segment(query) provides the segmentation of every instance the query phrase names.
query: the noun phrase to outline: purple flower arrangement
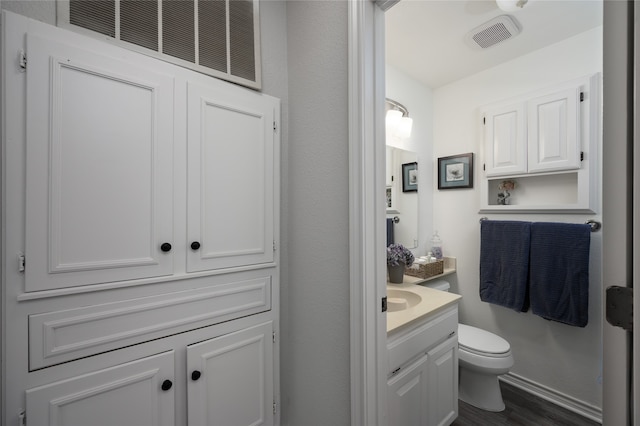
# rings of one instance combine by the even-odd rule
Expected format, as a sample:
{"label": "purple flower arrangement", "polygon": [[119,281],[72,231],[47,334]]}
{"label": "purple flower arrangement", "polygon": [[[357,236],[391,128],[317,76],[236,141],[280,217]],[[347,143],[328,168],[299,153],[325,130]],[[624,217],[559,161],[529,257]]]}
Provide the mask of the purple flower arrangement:
{"label": "purple flower arrangement", "polygon": [[413,253],[402,245],[398,243],[399,244],[392,244],[387,247],[387,266],[397,266],[401,263],[404,263],[407,268],[412,265],[414,261],[414,257]]}

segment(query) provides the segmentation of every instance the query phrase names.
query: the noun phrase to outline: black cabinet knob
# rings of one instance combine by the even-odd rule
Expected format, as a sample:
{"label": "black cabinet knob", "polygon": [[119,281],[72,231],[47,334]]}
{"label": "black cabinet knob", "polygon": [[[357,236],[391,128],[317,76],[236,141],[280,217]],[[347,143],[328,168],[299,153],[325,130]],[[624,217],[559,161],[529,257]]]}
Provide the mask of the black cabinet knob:
{"label": "black cabinet knob", "polygon": [[197,370],[196,370],[191,373],[191,378],[193,381],[197,381],[201,376],[201,372]]}
{"label": "black cabinet knob", "polygon": [[191,243],[191,249],[194,250],[194,251],[199,249],[200,247],[200,243],[196,241],[195,241]]}
{"label": "black cabinet knob", "polygon": [[168,391],[172,386],[172,381],[170,380],[164,380],[161,386],[161,389],[164,391]]}
{"label": "black cabinet knob", "polygon": [[161,251],[166,252],[167,252],[171,251],[172,247],[173,246],[169,243],[163,243],[160,247]]}

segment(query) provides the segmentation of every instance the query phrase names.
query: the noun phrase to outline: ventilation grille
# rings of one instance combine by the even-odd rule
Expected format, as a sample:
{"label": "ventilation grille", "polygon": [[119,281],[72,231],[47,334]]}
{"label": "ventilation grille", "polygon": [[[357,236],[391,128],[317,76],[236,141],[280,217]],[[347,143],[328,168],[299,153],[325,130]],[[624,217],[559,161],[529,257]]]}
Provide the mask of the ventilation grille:
{"label": "ventilation grille", "polygon": [[258,0],[70,0],[58,2],[58,25],[77,31],[98,33],[112,38],[125,47],[217,77],[254,88],[260,89],[259,21]]}
{"label": "ventilation grille", "polygon": [[520,33],[520,27],[515,19],[507,15],[502,15],[476,28],[467,34],[465,39],[469,45],[475,48],[486,49],[511,38]]}

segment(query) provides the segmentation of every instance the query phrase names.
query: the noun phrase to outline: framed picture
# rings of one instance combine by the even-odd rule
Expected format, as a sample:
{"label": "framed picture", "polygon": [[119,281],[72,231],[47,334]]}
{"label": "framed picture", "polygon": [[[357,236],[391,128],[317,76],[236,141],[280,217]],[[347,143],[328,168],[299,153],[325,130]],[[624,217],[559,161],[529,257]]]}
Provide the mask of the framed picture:
{"label": "framed picture", "polygon": [[410,192],[418,190],[418,173],[417,162],[413,162],[411,163],[406,163],[402,164],[402,188],[403,192]]}
{"label": "framed picture", "polygon": [[463,154],[438,158],[438,189],[448,189],[473,188],[473,153]]}

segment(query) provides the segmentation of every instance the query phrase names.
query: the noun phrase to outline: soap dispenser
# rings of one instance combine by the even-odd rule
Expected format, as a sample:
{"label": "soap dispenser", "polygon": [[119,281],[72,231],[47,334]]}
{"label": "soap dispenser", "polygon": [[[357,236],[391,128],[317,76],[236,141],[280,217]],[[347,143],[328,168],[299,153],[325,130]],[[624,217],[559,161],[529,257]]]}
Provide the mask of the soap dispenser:
{"label": "soap dispenser", "polygon": [[439,236],[437,231],[436,231],[433,236],[431,240],[432,245],[431,250],[431,251],[433,255],[437,260],[441,260],[443,257],[442,246],[442,242]]}

